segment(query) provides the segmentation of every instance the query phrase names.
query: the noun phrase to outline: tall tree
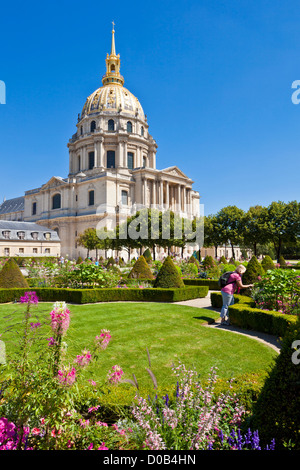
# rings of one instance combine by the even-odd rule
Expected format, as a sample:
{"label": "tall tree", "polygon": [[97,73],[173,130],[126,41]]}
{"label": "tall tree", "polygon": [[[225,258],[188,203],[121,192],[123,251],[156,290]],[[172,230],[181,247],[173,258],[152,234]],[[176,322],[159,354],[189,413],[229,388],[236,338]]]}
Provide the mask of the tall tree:
{"label": "tall tree", "polygon": [[270,237],[267,228],[266,218],[267,212],[267,208],[257,205],[250,208],[245,214],[243,220],[243,245],[246,246],[252,250],[255,256],[259,255],[258,254],[258,245],[263,245],[268,242]]}
{"label": "tall tree", "polygon": [[295,243],[299,240],[300,234],[300,203],[296,201],[292,201],[288,203],[279,201],[277,202],[272,202],[267,208],[265,219],[267,229],[270,239],[273,243],[275,248],[278,262],[281,253],[282,247],[284,243]]}
{"label": "tall tree", "polygon": [[227,206],[219,211],[216,216],[218,227],[220,234],[221,243],[224,244],[228,243],[231,245],[233,258],[235,259],[235,255],[234,246],[239,245],[243,239],[242,235],[243,229],[244,211],[235,206]]}

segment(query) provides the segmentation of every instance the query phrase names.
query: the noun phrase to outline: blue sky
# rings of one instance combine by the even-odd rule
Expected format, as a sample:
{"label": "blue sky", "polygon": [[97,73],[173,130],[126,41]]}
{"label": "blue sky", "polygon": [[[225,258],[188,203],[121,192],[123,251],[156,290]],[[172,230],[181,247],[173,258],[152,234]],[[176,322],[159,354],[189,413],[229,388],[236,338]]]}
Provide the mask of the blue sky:
{"label": "blue sky", "polygon": [[300,148],[300,106],[292,103],[292,82],[300,79],[300,9],[297,1],[215,1],[151,0],[123,2],[69,1],[2,2],[0,16],[0,79],[6,83],[6,105],[0,105],[0,199],[21,196],[26,190],[38,187],[54,175],[66,177],[68,173],[68,140],[76,130],[77,115],[81,110],[88,95],[101,85],[101,78],[105,71],[105,56],[110,51],[112,20],[116,26],[116,48],[121,57],[121,72],[125,79],[125,87],[138,97],[148,118],[150,132],[158,143],[157,164],[159,170],[175,164],[195,181],[194,188],[199,191],[206,215],[215,213],[227,205],[236,205],[245,210],[255,204],[268,205],[273,201],[299,200]]}

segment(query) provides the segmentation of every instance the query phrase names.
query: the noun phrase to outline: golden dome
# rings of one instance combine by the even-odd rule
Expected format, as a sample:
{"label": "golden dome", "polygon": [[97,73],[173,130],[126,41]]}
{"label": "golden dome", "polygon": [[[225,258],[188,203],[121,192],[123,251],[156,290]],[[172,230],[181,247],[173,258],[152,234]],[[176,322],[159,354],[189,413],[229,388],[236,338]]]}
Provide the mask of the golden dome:
{"label": "golden dome", "polygon": [[115,84],[105,85],[99,88],[88,97],[82,110],[81,117],[82,118],[86,115],[91,115],[103,112],[115,113],[119,112],[133,116],[143,120],[145,120],[143,109],[138,99],[128,90],[125,87]]}
{"label": "golden dome", "polygon": [[106,56],[106,73],[102,78],[103,86],[94,91],[87,99],[81,113],[81,119],[86,116],[92,115],[103,112],[114,113],[122,113],[131,115],[140,119],[145,120],[145,116],[141,105],[136,97],[128,90],[123,86],[124,82],[124,79],[120,73],[120,54],[116,55],[115,47],[114,28],[114,24],[113,22],[111,53]]}

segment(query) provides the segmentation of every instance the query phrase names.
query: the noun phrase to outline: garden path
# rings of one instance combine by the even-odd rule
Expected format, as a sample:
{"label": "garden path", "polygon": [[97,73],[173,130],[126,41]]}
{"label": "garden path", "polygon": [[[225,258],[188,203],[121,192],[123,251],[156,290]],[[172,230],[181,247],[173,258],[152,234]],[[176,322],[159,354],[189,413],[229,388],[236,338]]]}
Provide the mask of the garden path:
{"label": "garden path", "polygon": [[[212,323],[207,323],[205,326],[212,328],[224,329],[234,333],[242,334],[255,339],[267,345],[275,350],[279,353],[281,348],[280,340],[275,336],[255,331],[243,329],[232,325],[225,325],[221,324],[220,318]],[[177,302],[174,302],[179,305],[184,305],[204,309],[212,310],[220,313],[220,309],[215,308],[211,306],[210,295],[213,291],[209,291],[208,295],[204,298],[200,298]]]}

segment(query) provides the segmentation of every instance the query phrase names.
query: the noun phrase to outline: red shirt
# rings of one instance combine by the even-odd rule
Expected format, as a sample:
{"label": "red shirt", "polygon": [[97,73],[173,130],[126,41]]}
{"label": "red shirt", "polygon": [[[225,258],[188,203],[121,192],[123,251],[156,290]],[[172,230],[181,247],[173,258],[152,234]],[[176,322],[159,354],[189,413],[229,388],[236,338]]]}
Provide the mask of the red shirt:
{"label": "red shirt", "polygon": [[236,291],[237,287],[236,282],[232,282],[235,281],[241,281],[241,275],[236,272],[233,272],[229,277],[227,282],[229,283],[225,286],[225,287],[221,289],[222,291],[232,295]]}

